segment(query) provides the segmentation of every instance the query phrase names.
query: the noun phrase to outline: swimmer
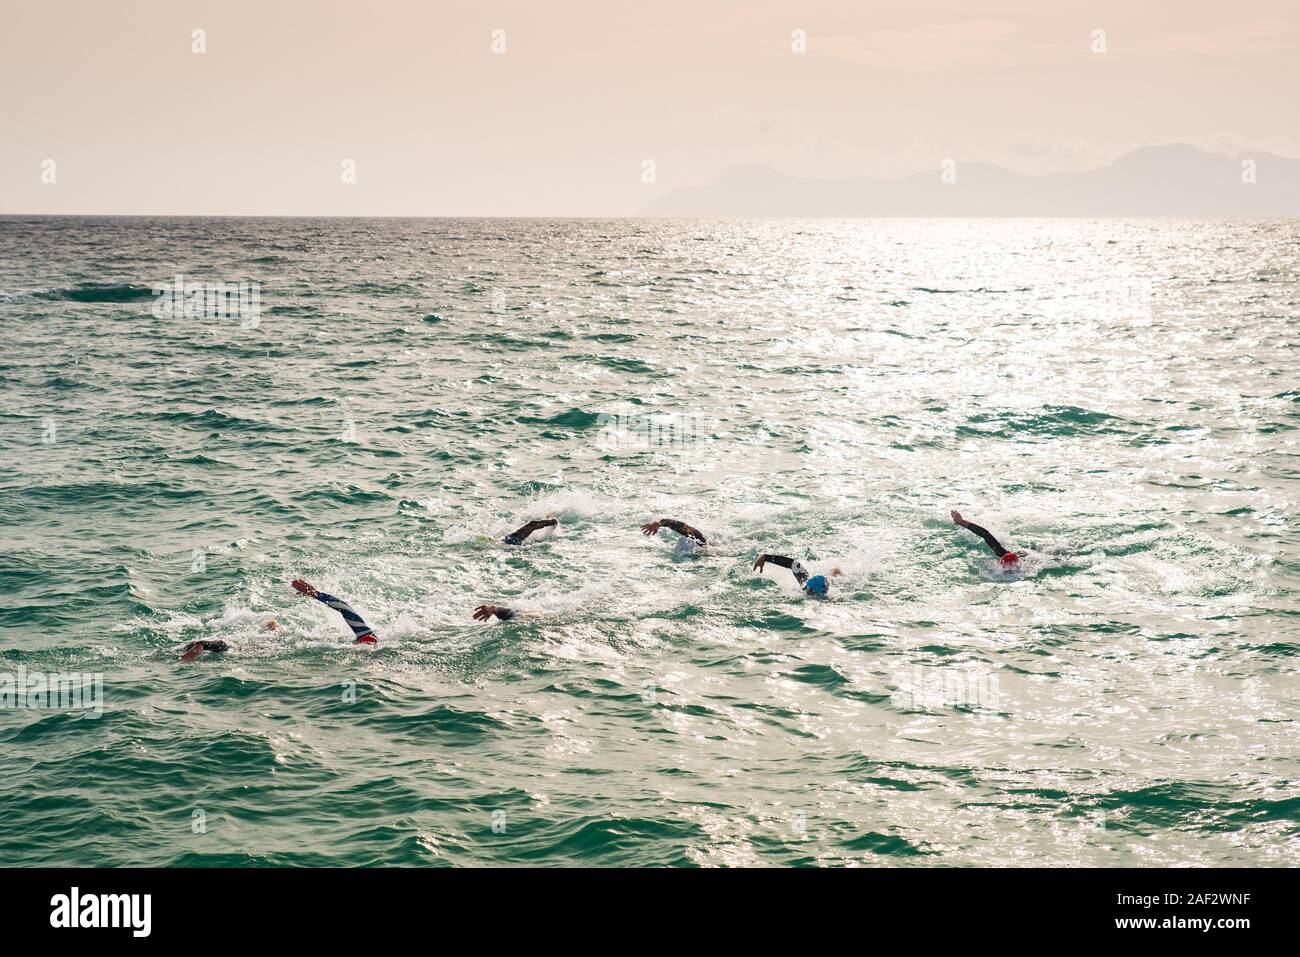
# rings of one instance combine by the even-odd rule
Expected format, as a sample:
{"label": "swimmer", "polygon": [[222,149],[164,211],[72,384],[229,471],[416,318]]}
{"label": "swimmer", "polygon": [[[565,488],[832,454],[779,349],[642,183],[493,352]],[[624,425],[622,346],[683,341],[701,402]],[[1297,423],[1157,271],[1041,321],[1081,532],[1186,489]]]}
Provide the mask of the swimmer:
{"label": "swimmer", "polygon": [[182,650],[180,662],[191,662],[205,652],[214,653],[224,653],[229,647],[226,642],[219,640],[198,640],[189,642]]}
{"label": "swimmer", "polygon": [[474,620],[487,622],[495,615],[500,621],[507,621],[518,616],[519,612],[503,606],[485,604],[477,607],[473,613]]}
{"label": "swimmer", "polygon": [[1019,568],[1020,558],[1025,557],[1028,553],[1011,551],[1005,548],[992,534],[982,527],[964,519],[957,510],[951,510],[952,521],[958,526],[967,529],[980,537],[991,549],[1005,570],[1015,570]]}
{"label": "swimmer", "polygon": [[319,591],[304,580],[298,579],[291,583],[293,588],[301,594],[315,599],[340,613],[352,631],[355,637],[354,644],[377,645],[378,641],[374,632],[354,610],[345,602],[331,595]]}
{"label": "swimmer", "polygon": [[[180,660],[182,662],[191,662],[205,652],[212,653],[223,653],[230,649],[228,644],[220,640],[196,640],[186,644],[182,650]],[[275,631],[278,627],[278,621],[269,618],[264,624],[264,629],[268,631]]]}
{"label": "swimmer", "polygon": [[[826,598],[829,591],[829,579],[823,575],[810,576],[804,565],[800,561],[783,556],[767,554],[760,554],[755,562],[752,569],[762,572],[765,563],[769,562],[790,569],[804,593],[811,597]],[[831,576],[838,576],[842,574],[840,568],[832,568]]]}
{"label": "swimmer", "polygon": [[511,545],[522,545],[531,533],[541,529],[555,527],[559,524],[554,517],[548,519],[531,521],[514,532],[510,533],[502,539],[503,543]]}
{"label": "swimmer", "polygon": [[708,544],[704,535],[697,529],[677,520],[666,518],[644,524],[640,528],[646,536],[654,536],[662,528],[666,528],[674,532],[684,540],[692,542],[699,547],[703,547]]}

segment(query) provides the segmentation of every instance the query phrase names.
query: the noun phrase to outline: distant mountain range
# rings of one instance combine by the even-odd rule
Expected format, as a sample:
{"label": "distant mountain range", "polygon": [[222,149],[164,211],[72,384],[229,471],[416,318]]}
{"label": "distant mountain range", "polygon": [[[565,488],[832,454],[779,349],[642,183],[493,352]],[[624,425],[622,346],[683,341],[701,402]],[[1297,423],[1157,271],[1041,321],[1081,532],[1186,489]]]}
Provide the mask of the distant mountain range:
{"label": "distant mountain range", "polygon": [[[834,181],[791,177],[760,165],[728,169],[712,185],[677,189],[651,202],[641,213],[647,216],[741,217],[754,216],[1124,216],[1285,217],[1300,216],[1300,160],[1265,153],[1215,154],[1184,144],[1140,148],[1106,166],[1092,170],[1024,176],[986,162],[955,163],[955,182],[944,183],[939,167],[896,181],[862,178]],[[1253,161],[1255,183],[1243,183],[1243,162]]]}

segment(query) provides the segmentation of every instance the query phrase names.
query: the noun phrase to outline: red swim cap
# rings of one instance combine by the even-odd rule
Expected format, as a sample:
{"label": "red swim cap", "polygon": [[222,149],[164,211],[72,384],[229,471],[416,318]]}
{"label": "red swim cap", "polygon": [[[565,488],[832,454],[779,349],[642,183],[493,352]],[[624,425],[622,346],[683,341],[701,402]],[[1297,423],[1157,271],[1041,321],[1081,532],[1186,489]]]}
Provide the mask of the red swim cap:
{"label": "red swim cap", "polygon": [[1008,552],[1000,557],[1000,562],[1005,566],[1013,565],[1019,563],[1019,556],[1014,552]]}

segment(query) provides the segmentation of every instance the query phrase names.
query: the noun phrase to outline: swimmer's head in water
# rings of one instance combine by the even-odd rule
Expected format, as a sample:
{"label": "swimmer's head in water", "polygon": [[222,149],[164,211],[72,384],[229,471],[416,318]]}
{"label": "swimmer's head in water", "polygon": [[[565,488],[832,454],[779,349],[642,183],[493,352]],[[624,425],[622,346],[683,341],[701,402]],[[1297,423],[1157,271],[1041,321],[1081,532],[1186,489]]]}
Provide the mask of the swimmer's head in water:
{"label": "swimmer's head in water", "polygon": [[1019,567],[1020,558],[1018,554],[1014,552],[1008,552],[1001,556],[999,560],[1002,566],[1007,569],[1013,569]]}
{"label": "swimmer's head in water", "polygon": [[805,592],[810,595],[825,596],[828,592],[829,584],[827,578],[822,575],[817,575],[807,579],[804,585]]}

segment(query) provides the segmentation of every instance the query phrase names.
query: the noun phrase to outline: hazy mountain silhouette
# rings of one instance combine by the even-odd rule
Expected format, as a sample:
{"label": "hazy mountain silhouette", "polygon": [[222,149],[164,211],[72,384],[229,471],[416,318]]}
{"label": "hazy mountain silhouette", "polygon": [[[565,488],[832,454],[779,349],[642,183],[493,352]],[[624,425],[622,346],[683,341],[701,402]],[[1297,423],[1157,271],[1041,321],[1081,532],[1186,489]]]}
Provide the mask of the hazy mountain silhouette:
{"label": "hazy mountain silhouette", "polygon": [[[834,181],[790,177],[760,165],[728,169],[712,185],[677,189],[651,202],[641,213],[648,216],[1146,216],[1247,217],[1300,216],[1300,161],[1266,153],[1214,154],[1183,144],[1140,148],[1123,156],[1110,165],[1092,170],[1026,177],[989,163],[956,163],[956,182],[944,183],[938,168],[895,181],[864,178]],[[1256,183],[1243,183],[1243,160],[1254,160]]]}

